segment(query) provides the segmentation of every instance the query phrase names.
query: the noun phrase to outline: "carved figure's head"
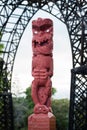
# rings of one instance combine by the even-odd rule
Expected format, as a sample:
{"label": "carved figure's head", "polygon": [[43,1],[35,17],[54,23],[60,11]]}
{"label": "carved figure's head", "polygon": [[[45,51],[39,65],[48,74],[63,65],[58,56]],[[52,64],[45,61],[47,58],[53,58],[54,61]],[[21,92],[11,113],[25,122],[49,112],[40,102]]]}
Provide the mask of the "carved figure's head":
{"label": "carved figure's head", "polygon": [[[53,39],[52,41],[53,37],[53,24],[52,20],[47,18],[43,19],[41,18],[36,19],[38,20],[33,20],[32,23],[32,27],[33,37],[32,41],[33,45],[33,52],[36,47],[37,47],[41,48],[40,47],[44,48],[44,45],[46,50],[48,48],[50,48],[50,50],[48,49],[49,50],[47,51],[51,51],[47,53],[51,53],[53,48]],[[47,45],[47,48],[46,47]]]}

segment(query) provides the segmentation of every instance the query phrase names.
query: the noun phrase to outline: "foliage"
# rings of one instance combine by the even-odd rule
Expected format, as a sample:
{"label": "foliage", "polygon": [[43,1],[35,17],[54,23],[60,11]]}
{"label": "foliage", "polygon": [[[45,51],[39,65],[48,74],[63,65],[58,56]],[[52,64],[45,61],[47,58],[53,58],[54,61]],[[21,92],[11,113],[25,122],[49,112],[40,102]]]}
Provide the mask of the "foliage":
{"label": "foliage", "polygon": [[29,112],[28,110],[28,113],[29,115],[33,113],[34,104],[31,96],[31,86],[27,88],[25,92],[26,96],[25,100],[27,104]]}
{"label": "foliage", "polygon": [[[31,86],[27,88],[25,92],[26,96],[25,98],[23,97],[15,98],[17,97],[13,98],[14,112],[14,120],[15,130],[27,130],[27,124],[28,116],[32,114],[33,112],[34,103],[33,102],[31,96]],[[65,130],[67,129],[68,121],[68,111],[69,101],[66,99],[56,100],[58,99],[53,100],[55,99],[52,99],[52,106],[53,112],[56,117],[58,129],[58,130],[62,129],[60,130]],[[56,91],[55,87],[53,90],[52,88],[52,92],[54,95]]]}
{"label": "foliage", "polygon": [[0,56],[2,53],[2,51],[4,47],[4,45],[0,43]]}
{"label": "foliage", "polygon": [[2,37],[2,35],[1,30],[0,32],[0,41]]}
{"label": "foliage", "polygon": [[[13,102],[14,112],[14,124],[15,130],[22,130],[23,127],[24,129],[27,125],[27,121],[28,111],[28,107],[26,103],[24,98],[22,97],[20,98],[13,98]],[[26,128],[26,130],[27,130],[27,129]]]}
{"label": "foliage", "polygon": [[2,71],[4,62],[2,58],[0,56],[0,92],[2,92],[3,86],[3,78],[2,74],[3,72]]}
{"label": "foliage", "polygon": [[15,130],[27,130],[27,120],[29,115],[33,113],[33,110],[34,104],[31,97],[31,87],[28,87],[25,92],[26,96],[25,98],[23,97],[21,97],[17,98],[19,97],[15,98],[17,97],[13,98],[14,115],[14,124]]}
{"label": "foliage", "polygon": [[[4,63],[3,59],[0,57],[0,87],[0,92],[2,92],[3,86],[3,78],[2,74],[3,72],[2,71]],[[4,45],[0,43],[0,56],[2,55],[2,50],[3,52]],[[1,42],[2,35],[0,30],[0,40]]]}
{"label": "foliage", "polygon": [[[6,68],[7,70],[6,66],[4,69],[3,67],[5,63],[6,62],[2,59],[4,58],[1,58],[2,53],[3,55],[4,44],[1,44],[0,42],[0,92],[4,91],[8,91],[6,90],[10,89],[11,85],[9,84],[11,84],[9,80],[8,82],[8,77],[7,79],[8,75]],[[1,30],[0,32],[0,41],[2,37],[2,35]],[[4,86],[4,87],[3,88],[3,86]]]}
{"label": "foliage", "polygon": [[0,92],[4,91],[8,91],[9,88],[10,90],[11,85],[9,84],[11,84],[9,80],[8,79],[8,74],[6,68],[3,67],[5,63],[3,59],[3,58],[0,57]]}
{"label": "foliage", "polygon": [[[2,53],[2,51],[4,47],[4,45],[0,43],[0,56]],[[1,42],[2,35],[1,30],[0,33],[0,40]]]}
{"label": "foliage", "polygon": [[56,88],[52,87],[52,96],[57,92]]}
{"label": "foliage", "polygon": [[62,99],[58,100],[56,99],[52,101],[52,106],[53,112],[56,117],[57,129],[60,130],[67,130],[68,124],[68,120],[69,106],[69,100],[67,99]]}

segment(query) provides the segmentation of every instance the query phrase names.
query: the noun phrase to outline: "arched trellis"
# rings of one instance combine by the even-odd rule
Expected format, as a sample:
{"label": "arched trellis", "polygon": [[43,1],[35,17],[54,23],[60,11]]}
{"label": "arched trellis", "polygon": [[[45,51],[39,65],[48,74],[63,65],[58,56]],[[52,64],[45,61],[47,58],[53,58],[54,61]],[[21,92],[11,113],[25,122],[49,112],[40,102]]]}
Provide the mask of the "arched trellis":
{"label": "arched trellis", "polygon": [[[2,34],[1,44],[2,43],[4,43],[5,49],[3,52],[3,59],[4,63],[1,70],[1,77],[3,77],[3,79],[0,84],[1,92],[0,96],[3,97],[3,100],[8,99],[7,103],[8,105],[6,106],[10,106],[11,96],[12,95],[8,92],[10,89],[9,84],[11,81],[13,67],[16,54],[20,41],[21,38],[25,29],[26,29],[27,25],[34,15],[39,9],[41,9],[51,14],[55,17],[63,22],[66,26],[69,34],[72,52],[73,65],[71,81],[71,90],[70,105],[69,130],[85,130],[86,128],[87,110],[86,112],[87,106],[87,81],[86,83],[87,77],[87,64],[86,66],[87,60],[87,17],[87,4],[86,0],[82,1],[78,0],[31,0],[15,0],[17,1],[11,0],[4,0],[0,1],[0,30]],[[12,108],[11,110],[9,109],[10,116],[7,116],[7,114],[4,114],[5,121],[2,124],[0,128],[2,129],[7,126],[8,130],[13,129],[12,126],[14,124],[7,122],[6,116],[10,120],[10,122],[12,117],[10,111],[12,111]],[[3,109],[1,105],[0,110]],[[2,117],[1,119],[0,123],[1,121],[2,123]],[[2,99],[1,102],[3,102]]]}

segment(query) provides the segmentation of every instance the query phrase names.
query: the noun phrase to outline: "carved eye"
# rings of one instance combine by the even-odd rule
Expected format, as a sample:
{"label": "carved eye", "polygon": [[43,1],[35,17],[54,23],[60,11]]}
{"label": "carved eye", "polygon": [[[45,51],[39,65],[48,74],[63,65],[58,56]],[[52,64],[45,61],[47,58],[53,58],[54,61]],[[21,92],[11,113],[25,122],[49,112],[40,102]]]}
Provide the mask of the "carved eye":
{"label": "carved eye", "polygon": [[46,32],[49,32],[51,30],[47,29]]}
{"label": "carved eye", "polygon": [[38,31],[34,31],[34,34],[38,34]]}

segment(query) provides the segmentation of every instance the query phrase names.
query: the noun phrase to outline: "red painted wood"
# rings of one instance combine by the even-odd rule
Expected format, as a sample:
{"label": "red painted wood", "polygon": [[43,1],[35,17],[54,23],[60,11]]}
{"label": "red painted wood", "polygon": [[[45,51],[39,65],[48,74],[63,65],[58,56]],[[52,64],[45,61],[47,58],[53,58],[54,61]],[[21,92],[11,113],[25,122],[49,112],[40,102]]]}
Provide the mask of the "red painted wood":
{"label": "red painted wood", "polygon": [[28,130],[56,130],[56,121],[55,117],[52,113],[48,112],[48,114],[32,114],[28,119]]}
{"label": "red painted wood", "polygon": [[52,57],[53,43],[53,24],[52,20],[48,19],[46,19],[38,18],[37,20],[33,20],[32,23],[32,30],[33,34],[32,43],[32,49],[33,53],[32,62],[32,75],[34,78],[34,80],[32,82],[32,91],[31,93],[33,101],[35,105],[34,110],[34,114],[30,115],[28,119],[28,130],[56,130],[56,122],[55,117],[51,112],[51,93],[52,85],[51,78],[53,74],[53,61]]}
{"label": "red painted wood", "polygon": [[[53,61],[52,57],[53,43],[53,23],[51,19],[46,19],[38,18],[37,20],[33,20],[32,23],[32,33],[33,31],[32,46],[33,55],[32,62],[32,75],[34,78],[34,80],[32,82],[32,93],[31,93],[33,101],[35,104],[34,113],[49,113],[47,112],[51,110],[51,93],[52,85],[51,78],[53,74]],[[40,109],[40,108],[42,104],[42,109]]]}

